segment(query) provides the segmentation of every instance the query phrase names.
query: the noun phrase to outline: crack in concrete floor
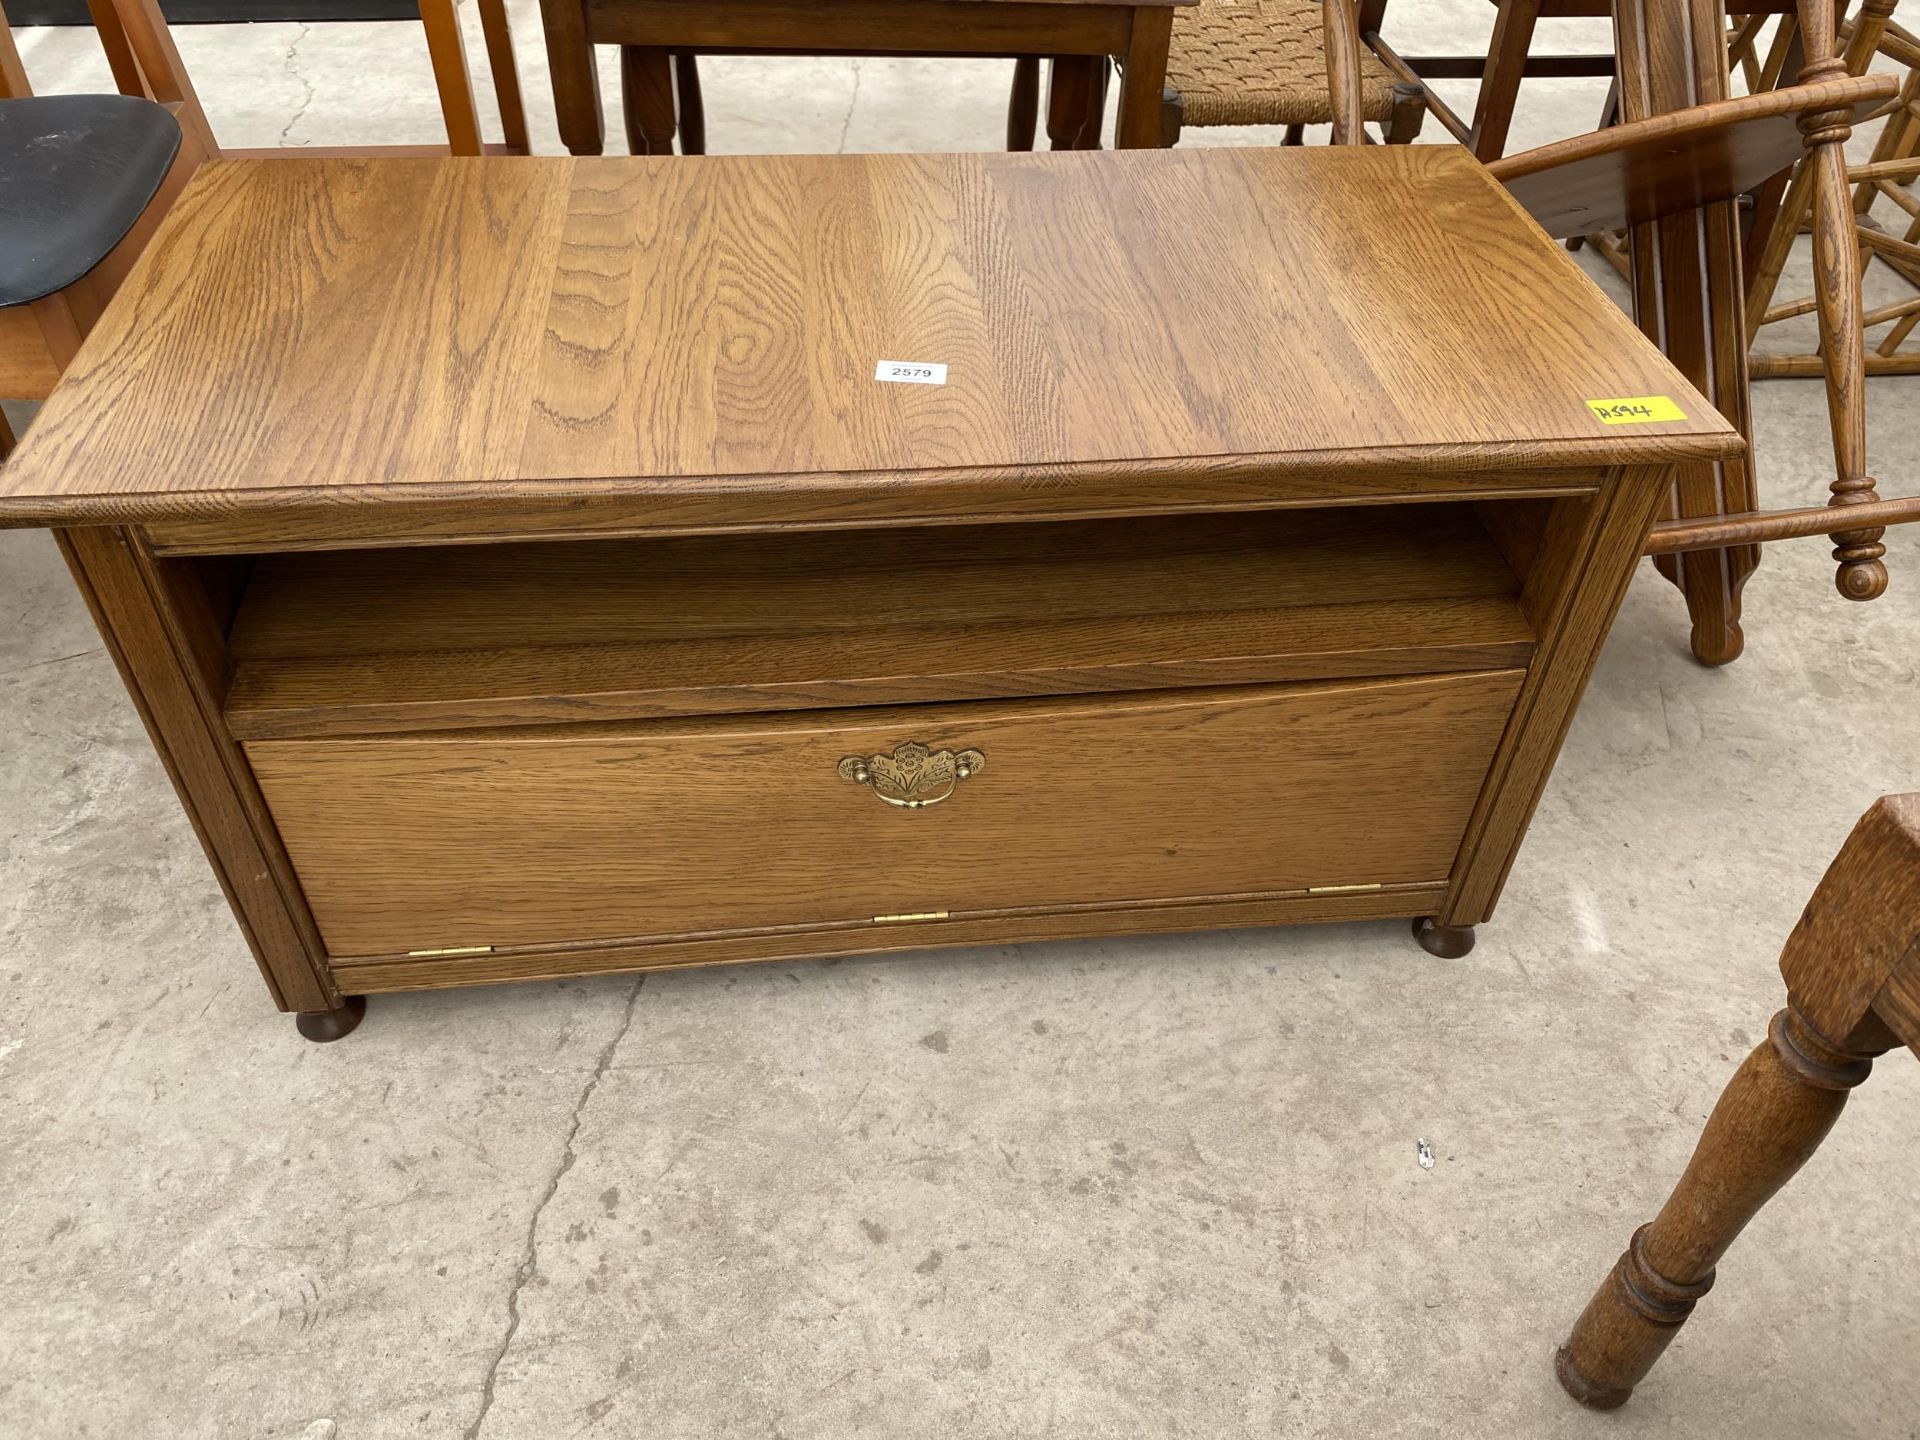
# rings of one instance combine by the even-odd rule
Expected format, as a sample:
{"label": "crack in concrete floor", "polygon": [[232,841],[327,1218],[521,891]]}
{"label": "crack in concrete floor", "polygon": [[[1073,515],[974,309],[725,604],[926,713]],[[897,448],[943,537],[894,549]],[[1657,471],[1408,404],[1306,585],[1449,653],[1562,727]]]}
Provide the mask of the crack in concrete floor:
{"label": "crack in concrete floor", "polygon": [[312,32],[311,24],[302,23],[299,32],[289,44],[283,58],[282,66],[284,73],[298,82],[303,88],[305,93],[297,108],[279,133],[278,145],[293,146],[305,143],[293,141],[290,137],[292,131],[311,107],[318,93],[317,88],[301,69],[298,54],[299,48]]}
{"label": "crack in concrete floor", "polygon": [[478,1413],[464,1432],[464,1440],[477,1440],[493,1407],[499,1370],[520,1328],[519,1296],[538,1271],[538,1228],[542,1217],[577,1158],[575,1143],[586,1108],[609,1070],[614,1055],[631,1028],[638,999],[646,978],[644,973],[636,978],[626,1000],[621,1022],[602,1051],[573,1108],[560,1158],[529,1218],[523,1254],[507,1298],[507,1322],[504,1335],[486,1370]]}
{"label": "crack in concrete floor", "polygon": [[852,61],[853,82],[848,105],[842,124],[836,147],[836,153],[845,154],[854,114],[859,100],[864,62],[857,58]]}

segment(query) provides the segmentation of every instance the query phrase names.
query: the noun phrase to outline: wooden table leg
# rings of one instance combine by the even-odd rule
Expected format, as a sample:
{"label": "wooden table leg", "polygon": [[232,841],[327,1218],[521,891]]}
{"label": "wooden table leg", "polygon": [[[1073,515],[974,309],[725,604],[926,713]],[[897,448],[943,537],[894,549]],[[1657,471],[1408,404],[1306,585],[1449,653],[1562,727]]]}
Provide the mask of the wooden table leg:
{"label": "wooden table leg", "polygon": [[1556,1374],[1570,1395],[1592,1408],[1611,1409],[1625,1403],[1713,1283],[1716,1263],[1756,1213],[1810,1158],[1839,1116],[1849,1090],[1868,1078],[1872,1058],[1822,1040],[1790,1007],[1774,1016],[1767,1036],[1734,1075],[1707,1124],[1687,1170],[1655,1220],[1641,1228],[1580,1317],[1556,1358]]}
{"label": "wooden table leg", "polygon": [[670,51],[654,47],[621,45],[622,103],[629,149],[635,155],[665,155],[673,152],[677,121]]}
{"label": "wooden table leg", "polygon": [[604,113],[592,47],[587,38],[584,0],[547,0],[541,7],[551,80],[560,135],[571,155],[602,155],[605,141]]}
{"label": "wooden table leg", "polygon": [[1626,1401],[1713,1283],[1716,1264],[1751,1219],[1814,1153],[1842,1111],[1848,1092],[1867,1078],[1874,1058],[1902,1042],[1920,1054],[1920,1012],[1907,997],[1920,998],[1920,795],[1884,797],[1863,817],[1823,878],[1780,958],[1790,1000],[1724,1091],[1677,1186],[1656,1218],[1640,1230],[1585,1309],[1555,1360],[1559,1380],[1575,1399],[1608,1410]]}
{"label": "wooden table leg", "polygon": [[1173,13],[1169,6],[1134,10],[1129,47],[1123,61],[1115,143],[1117,148],[1148,148],[1162,145],[1165,79]]}

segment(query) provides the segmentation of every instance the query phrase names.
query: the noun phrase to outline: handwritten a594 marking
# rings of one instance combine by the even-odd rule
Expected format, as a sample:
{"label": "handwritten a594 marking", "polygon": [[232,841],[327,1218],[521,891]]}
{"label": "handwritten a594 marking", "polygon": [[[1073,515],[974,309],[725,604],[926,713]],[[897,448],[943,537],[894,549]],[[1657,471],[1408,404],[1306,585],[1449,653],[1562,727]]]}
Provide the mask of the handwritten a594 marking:
{"label": "handwritten a594 marking", "polygon": [[1605,424],[1613,425],[1685,420],[1686,416],[1669,396],[1644,396],[1612,399],[1590,399],[1585,402],[1592,413]]}

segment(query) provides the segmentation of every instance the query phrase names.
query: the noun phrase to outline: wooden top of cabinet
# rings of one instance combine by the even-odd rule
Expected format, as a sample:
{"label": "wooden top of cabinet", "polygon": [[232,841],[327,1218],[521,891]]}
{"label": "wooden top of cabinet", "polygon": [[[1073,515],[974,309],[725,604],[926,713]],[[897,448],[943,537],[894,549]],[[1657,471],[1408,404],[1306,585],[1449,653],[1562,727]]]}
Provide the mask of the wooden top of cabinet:
{"label": "wooden top of cabinet", "polygon": [[[1076,486],[1097,479],[1105,495],[1224,470],[1262,482],[1421,472],[1486,475],[1727,456],[1739,436],[1461,148],[1378,147],[1009,155],[243,160],[208,163],[174,209],[0,477],[0,522],[62,525],[375,509],[403,528],[410,507],[539,507],[585,496],[716,496],[855,489],[880,516],[923,482],[970,485],[976,512],[1073,510]],[[1685,419],[1607,426],[1589,400],[1669,396]],[[883,361],[945,367],[945,384],[878,382]]]}

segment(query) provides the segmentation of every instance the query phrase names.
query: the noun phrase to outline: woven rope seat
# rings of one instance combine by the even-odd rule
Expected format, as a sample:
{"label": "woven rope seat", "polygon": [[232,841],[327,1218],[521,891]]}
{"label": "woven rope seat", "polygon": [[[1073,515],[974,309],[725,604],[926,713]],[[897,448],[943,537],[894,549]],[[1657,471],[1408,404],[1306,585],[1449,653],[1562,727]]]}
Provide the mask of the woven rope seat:
{"label": "woven rope seat", "polygon": [[[1166,84],[1181,96],[1185,126],[1325,124],[1332,120],[1324,46],[1322,5],[1316,0],[1199,0],[1199,4],[1175,9]],[[1393,112],[1392,76],[1368,48],[1360,48],[1362,118],[1385,123]]]}

